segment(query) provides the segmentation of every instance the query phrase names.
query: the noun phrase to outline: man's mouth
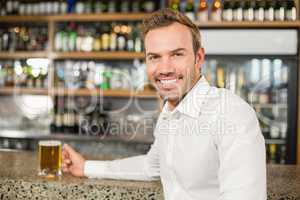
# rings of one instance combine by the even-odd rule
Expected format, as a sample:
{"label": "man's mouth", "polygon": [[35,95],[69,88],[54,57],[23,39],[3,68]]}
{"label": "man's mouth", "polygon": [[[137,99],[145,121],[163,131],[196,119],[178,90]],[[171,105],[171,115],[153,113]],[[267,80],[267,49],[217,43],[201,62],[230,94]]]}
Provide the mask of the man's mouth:
{"label": "man's mouth", "polygon": [[158,87],[158,88],[163,89],[167,89],[167,90],[176,88],[178,85],[177,86],[178,82],[178,81],[182,79],[182,77],[165,77],[161,78],[157,78],[156,80],[156,83]]}

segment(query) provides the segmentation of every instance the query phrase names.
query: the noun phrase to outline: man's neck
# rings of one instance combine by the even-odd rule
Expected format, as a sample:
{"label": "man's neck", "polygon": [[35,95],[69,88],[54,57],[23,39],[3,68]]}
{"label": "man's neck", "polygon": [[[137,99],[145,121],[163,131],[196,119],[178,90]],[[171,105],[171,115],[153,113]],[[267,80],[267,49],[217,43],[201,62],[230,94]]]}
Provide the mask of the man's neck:
{"label": "man's neck", "polygon": [[168,109],[169,111],[173,111],[180,102],[186,95],[196,84],[201,78],[202,77],[201,75],[194,80],[196,81],[193,81],[193,85],[192,86],[186,93],[181,96],[181,98],[172,100],[167,100],[168,104]]}

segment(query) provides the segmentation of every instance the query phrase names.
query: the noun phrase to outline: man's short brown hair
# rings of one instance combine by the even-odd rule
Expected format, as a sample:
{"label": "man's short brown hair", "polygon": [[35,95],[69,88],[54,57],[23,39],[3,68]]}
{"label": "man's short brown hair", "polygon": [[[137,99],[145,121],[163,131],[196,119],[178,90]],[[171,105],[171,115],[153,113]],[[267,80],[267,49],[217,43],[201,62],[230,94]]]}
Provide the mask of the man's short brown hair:
{"label": "man's short brown hair", "polygon": [[193,45],[193,49],[195,54],[201,47],[200,37],[200,33],[198,28],[188,17],[181,13],[177,11],[175,11],[169,8],[164,8],[151,14],[151,16],[143,20],[143,39],[145,39],[146,34],[150,31],[154,29],[168,26],[176,22],[177,22],[188,27],[191,32]]}

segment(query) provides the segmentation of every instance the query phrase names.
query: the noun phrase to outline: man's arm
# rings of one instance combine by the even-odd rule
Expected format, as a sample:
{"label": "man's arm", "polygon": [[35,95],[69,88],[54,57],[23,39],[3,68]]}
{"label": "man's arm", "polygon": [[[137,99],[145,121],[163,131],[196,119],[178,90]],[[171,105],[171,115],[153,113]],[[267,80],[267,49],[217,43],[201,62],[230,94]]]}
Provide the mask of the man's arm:
{"label": "man's arm", "polygon": [[223,133],[219,133],[217,146],[220,160],[219,178],[220,186],[220,200],[241,200],[239,199],[248,200],[266,200],[266,173],[265,142],[260,130],[258,122],[254,111],[249,109],[239,111],[246,111],[238,115],[234,115],[229,123],[226,118],[225,127],[232,126],[232,131]]}
{"label": "man's arm", "polygon": [[149,151],[146,155],[137,156],[128,158],[110,161],[93,161],[89,160],[85,161],[81,155],[73,150],[70,146],[66,145],[64,146],[63,155],[63,172],[69,172],[76,176],[86,176],[90,178],[101,178],[116,179],[139,180],[145,180],[143,181],[151,180],[155,180],[159,179],[160,170],[159,169],[159,158],[157,146],[157,141],[155,140]]}

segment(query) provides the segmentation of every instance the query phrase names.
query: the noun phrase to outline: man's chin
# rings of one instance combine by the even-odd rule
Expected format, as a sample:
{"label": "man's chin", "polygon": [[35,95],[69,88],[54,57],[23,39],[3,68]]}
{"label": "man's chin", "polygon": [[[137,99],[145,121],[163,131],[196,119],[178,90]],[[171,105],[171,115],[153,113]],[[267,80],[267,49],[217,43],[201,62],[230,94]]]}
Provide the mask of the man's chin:
{"label": "man's chin", "polygon": [[180,95],[176,94],[170,94],[160,93],[160,97],[165,101],[178,101],[180,99]]}

